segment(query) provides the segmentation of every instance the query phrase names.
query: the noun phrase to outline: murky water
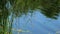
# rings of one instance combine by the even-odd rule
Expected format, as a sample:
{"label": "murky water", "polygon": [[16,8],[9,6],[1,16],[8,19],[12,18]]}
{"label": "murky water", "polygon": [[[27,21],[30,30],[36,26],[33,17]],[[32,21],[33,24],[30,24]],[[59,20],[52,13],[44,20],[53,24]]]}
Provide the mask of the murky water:
{"label": "murky water", "polygon": [[23,15],[20,17],[15,18],[13,24],[12,29],[13,27],[12,32],[14,34],[57,34],[58,33],[59,34],[60,28],[60,18],[59,16],[57,20],[56,20],[48,18],[42,14],[37,10],[38,11],[33,12],[33,14],[29,13],[27,15]]}

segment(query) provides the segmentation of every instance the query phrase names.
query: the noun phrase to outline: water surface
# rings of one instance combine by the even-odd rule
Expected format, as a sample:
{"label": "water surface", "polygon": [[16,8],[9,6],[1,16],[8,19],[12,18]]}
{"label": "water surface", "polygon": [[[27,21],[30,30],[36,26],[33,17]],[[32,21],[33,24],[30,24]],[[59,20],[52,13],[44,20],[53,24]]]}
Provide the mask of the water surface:
{"label": "water surface", "polygon": [[[24,15],[24,14],[20,17],[15,18],[13,24],[12,28],[15,28],[11,31],[13,31],[13,34],[57,34],[57,32],[60,33],[58,32],[60,29],[60,18],[59,16],[57,20],[56,20],[48,18],[42,14],[37,10],[38,11],[33,12],[33,14],[29,13],[26,15]],[[20,30],[20,32],[17,31]],[[15,30],[14,31],[14,29],[15,29]]]}

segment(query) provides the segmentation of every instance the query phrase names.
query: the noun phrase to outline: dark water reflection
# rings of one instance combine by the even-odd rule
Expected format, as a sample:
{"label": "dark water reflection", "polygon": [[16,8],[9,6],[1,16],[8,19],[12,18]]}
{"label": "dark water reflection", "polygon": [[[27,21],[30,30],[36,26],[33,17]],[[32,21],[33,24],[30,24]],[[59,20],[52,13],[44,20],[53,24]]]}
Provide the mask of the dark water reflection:
{"label": "dark water reflection", "polygon": [[[20,17],[15,18],[13,24],[12,29],[13,27],[12,32],[13,30],[13,34],[56,34],[56,31],[57,33],[60,29],[60,20],[59,22],[60,18],[59,16],[57,20],[56,20],[48,18],[42,14],[38,11],[35,11],[31,16],[31,13],[26,14],[28,15],[23,15]],[[20,32],[16,31],[19,30],[20,30]],[[15,30],[14,31],[14,29],[15,29]]]}

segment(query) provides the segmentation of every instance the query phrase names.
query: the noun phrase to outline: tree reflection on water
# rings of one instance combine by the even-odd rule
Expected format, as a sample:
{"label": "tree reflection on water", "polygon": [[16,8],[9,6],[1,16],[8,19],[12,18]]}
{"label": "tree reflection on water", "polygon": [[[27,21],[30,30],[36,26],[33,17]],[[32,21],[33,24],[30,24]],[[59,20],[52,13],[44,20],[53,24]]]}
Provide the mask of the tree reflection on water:
{"label": "tree reflection on water", "polygon": [[[6,32],[12,33],[11,32],[12,25],[14,18],[19,17],[20,17],[24,14],[27,15],[29,11],[30,12],[32,14],[34,12],[36,11],[34,10],[39,10],[39,12],[41,12],[43,14],[48,18],[57,19],[58,15],[59,17],[60,9],[60,0],[52,0],[54,1],[50,0],[0,0],[0,26],[2,27],[2,31],[0,33],[6,34]],[[8,17],[12,14],[11,18]],[[32,10],[30,11],[28,10]],[[40,10],[41,10],[42,11],[40,11]],[[10,19],[12,20],[9,20]],[[9,24],[9,25],[8,26],[8,24]]]}

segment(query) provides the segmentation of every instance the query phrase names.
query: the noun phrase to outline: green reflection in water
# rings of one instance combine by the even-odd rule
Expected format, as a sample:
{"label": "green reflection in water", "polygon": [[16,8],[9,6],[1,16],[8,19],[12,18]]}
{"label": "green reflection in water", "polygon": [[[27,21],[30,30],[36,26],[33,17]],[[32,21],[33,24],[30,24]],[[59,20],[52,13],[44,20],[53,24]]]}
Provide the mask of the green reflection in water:
{"label": "green reflection in water", "polygon": [[[9,27],[6,25],[9,23],[8,19],[9,21],[8,15],[9,17],[12,12],[13,16],[11,19],[13,22],[13,17],[17,17],[22,15],[23,14],[27,14],[30,9],[31,11],[29,12],[33,13],[35,9],[36,11],[37,9],[42,11],[40,12],[49,18],[57,19],[57,16],[60,16],[58,15],[60,12],[59,8],[60,10],[60,0],[52,0],[54,1],[50,0],[0,0],[0,26],[4,28],[1,29],[4,31],[3,34],[6,34],[7,30],[8,30],[7,27],[10,28],[11,31],[12,25],[12,21]],[[9,9],[6,8],[6,3],[9,1],[11,5],[11,8]],[[0,31],[0,33],[1,33],[1,32]]]}

